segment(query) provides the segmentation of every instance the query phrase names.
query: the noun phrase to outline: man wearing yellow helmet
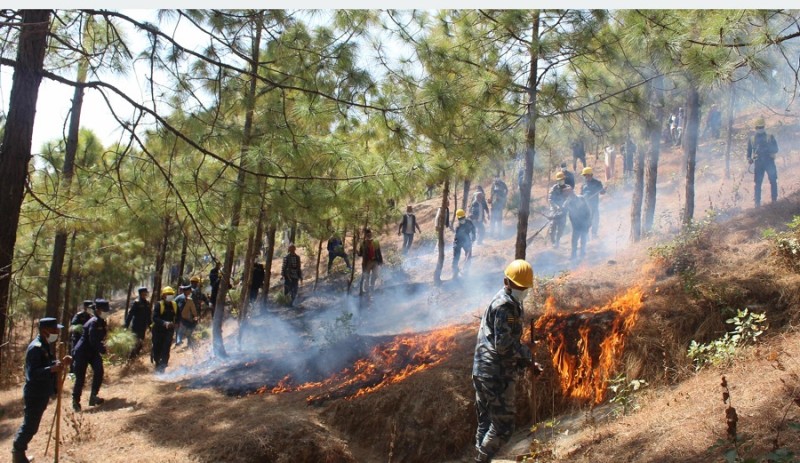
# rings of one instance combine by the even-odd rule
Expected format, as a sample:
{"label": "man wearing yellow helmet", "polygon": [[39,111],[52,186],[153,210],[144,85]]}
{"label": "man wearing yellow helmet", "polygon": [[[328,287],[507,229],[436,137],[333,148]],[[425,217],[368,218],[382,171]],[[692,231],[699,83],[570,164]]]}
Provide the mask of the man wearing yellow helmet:
{"label": "man wearing yellow helmet", "polygon": [[456,210],[456,217],[458,223],[456,227],[453,248],[453,253],[452,270],[453,278],[458,278],[459,274],[458,264],[460,259],[462,249],[465,255],[465,269],[469,262],[471,255],[473,242],[476,240],[477,236],[476,228],[471,220],[466,217],[466,212],[462,209]]}
{"label": "man wearing yellow helmet", "polygon": [[564,190],[569,187],[566,183],[566,177],[564,173],[560,171],[556,174],[556,179],[557,183],[552,186],[549,192],[548,199],[551,210],[552,222],[549,233],[551,243],[554,248],[558,248],[563,231],[566,224],[566,215],[563,206],[567,197]]}
{"label": "man wearing yellow helmet", "polygon": [[599,226],[599,195],[607,193],[602,183],[602,182],[594,178],[592,167],[585,167],[581,173],[584,178],[584,182],[581,187],[581,194],[586,200],[590,208],[592,216],[591,219],[591,229],[593,238],[597,238]]}
{"label": "man wearing yellow helmet", "polygon": [[778,146],[774,136],[766,134],[765,127],[765,122],[762,116],[755,120],[755,133],[748,139],[747,154],[748,162],[754,166],[754,196],[755,206],[759,208],[761,201],[761,191],[764,174],[766,173],[770,183],[771,191],[771,199],[773,203],[777,200],[778,191],[777,180],[777,169],[775,163],[775,157],[778,151]]}
{"label": "man wearing yellow helmet", "polygon": [[518,374],[533,364],[531,350],[521,342],[523,327],[523,302],[527,292],[533,285],[533,271],[530,265],[524,260],[519,259],[512,262],[506,267],[504,274],[504,286],[495,296],[483,314],[478,332],[472,371],[473,383],[476,393],[476,409],[478,420],[476,436],[477,462],[489,462],[497,452],[509,439],[514,431],[515,411],[515,383]]}
{"label": "man wearing yellow helmet", "polygon": [[156,372],[163,372],[168,364],[173,336],[178,315],[178,309],[177,304],[174,300],[175,292],[170,286],[166,286],[161,291],[161,300],[154,306],[152,318],[152,359],[156,366]]}

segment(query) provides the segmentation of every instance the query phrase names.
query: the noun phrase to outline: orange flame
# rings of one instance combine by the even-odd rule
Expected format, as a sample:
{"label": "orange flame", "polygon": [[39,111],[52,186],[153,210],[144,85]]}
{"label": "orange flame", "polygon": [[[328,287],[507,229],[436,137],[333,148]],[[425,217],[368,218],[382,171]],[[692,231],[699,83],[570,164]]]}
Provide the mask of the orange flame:
{"label": "orange flame", "polygon": [[551,296],[546,302],[545,312],[535,324],[535,328],[545,335],[552,358],[552,363],[560,378],[561,387],[565,396],[583,400],[593,400],[597,404],[604,400],[607,389],[607,381],[612,375],[623,352],[627,335],[635,324],[642,306],[643,294],[641,288],[634,287],[604,306],[573,313],[557,313],[554,300]]}

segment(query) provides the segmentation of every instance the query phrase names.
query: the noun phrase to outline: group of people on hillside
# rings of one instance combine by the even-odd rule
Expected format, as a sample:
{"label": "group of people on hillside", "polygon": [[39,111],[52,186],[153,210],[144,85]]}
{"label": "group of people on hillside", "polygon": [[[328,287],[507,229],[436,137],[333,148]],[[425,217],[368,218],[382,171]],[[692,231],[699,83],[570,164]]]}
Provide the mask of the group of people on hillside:
{"label": "group of people on hillside", "polygon": [[599,195],[604,194],[606,190],[602,183],[594,177],[592,167],[584,167],[581,173],[583,180],[581,187],[580,194],[576,194],[574,177],[571,172],[567,171],[566,164],[562,163],[561,170],[556,175],[556,182],[551,188],[548,195],[548,200],[551,211],[551,223],[549,236],[552,246],[557,249],[560,245],[560,240],[566,226],[566,222],[568,217],[572,228],[572,236],[571,259],[576,259],[578,255],[578,246],[580,246],[580,258],[582,259],[585,255],[589,232],[591,229],[593,238],[597,238],[599,225]]}

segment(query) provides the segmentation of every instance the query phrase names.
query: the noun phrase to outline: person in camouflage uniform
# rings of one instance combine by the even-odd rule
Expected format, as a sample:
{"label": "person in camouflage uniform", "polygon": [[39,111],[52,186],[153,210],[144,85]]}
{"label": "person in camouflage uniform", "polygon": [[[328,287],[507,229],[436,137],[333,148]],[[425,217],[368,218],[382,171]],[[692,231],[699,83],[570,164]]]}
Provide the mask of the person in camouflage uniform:
{"label": "person in camouflage uniform", "polygon": [[472,373],[474,386],[476,393],[476,409],[478,420],[476,439],[477,456],[475,462],[490,462],[501,446],[509,440],[514,430],[515,412],[515,385],[517,373],[533,364],[531,350],[521,342],[522,330],[523,302],[526,293],[533,285],[533,272],[530,264],[520,259],[512,262],[505,270],[504,286],[494,297],[491,303],[483,315],[477,337]]}

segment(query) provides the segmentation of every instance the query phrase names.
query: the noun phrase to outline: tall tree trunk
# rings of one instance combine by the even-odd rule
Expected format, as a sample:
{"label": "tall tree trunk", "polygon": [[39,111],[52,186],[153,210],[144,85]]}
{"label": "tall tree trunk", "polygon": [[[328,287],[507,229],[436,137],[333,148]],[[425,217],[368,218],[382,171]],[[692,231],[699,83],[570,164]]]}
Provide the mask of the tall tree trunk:
{"label": "tall tree trunk", "polygon": [[289,239],[289,243],[295,243],[297,238],[297,223],[293,221],[290,230]]}
{"label": "tall tree trunk", "polygon": [[450,182],[449,176],[445,180],[443,190],[441,206],[442,215],[440,223],[436,224],[437,243],[438,251],[437,262],[434,274],[434,282],[437,286],[442,283],[441,276],[443,270],[445,254],[444,249],[445,245],[444,240],[445,214],[448,201]]}
{"label": "tall tree trunk", "polygon": [[649,147],[647,159],[644,201],[644,233],[651,233],[654,222],[657,193],[657,188],[658,168],[664,115],[663,94],[663,78],[659,76],[653,79],[650,89],[652,90],[650,103],[653,116],[652,121],[654,125],[648,127]]}
{"label": "tall tree trunk", "polygon": [[158,252],[155,263],[155,274],[153,284],[153,296],[151,299],[151,304],[155,305],[160,300],[161,288],[163,279],[163,275],[166,259],[166,254],[170,230],[170,219],[167,215],[164,219],[164,234],[160,243]]}
{"label": "tall tree trunk", "polygon": [[240,324],[245,315],[249,301],[249,291],[252,280],[252,276],[254,267],[253,265],[255,250],[255,232],[251,229],[248,238],[243,267],[240,292],[240,297],[237,318]]}
{"label": "tall tree trunk", "polygon": [[238,228],[240,222],[246,175],[244,168],[252,137],[252,129],[257,93],[257,78],[259,66],[259,56],[263,22],[263,12],[259,12],[253,24],[254,34],[251,46],[251,54],[249,62],[251,75],[248,92],[245,98],[246,111],[242,137],[241,153],[231,212],[231,218],[227,241],[219,291],[215,303],[214,315],[212,329],[214,354],[218,357],[227,357],[222,336],[222,325],[225,309],[225,302],[230,286]]}
{"label": "tall tree trunk", "polygon": [[131,273],[129,279],[128,289],[126,295],[126,300],[124,308],[124,314],[123,323],[127,318],[130,305],[131,301],[131,296],[135,282],[135,269],[131,269]]}
{"label": "tall tree trunk", "polygon": [[461,208],[465,210],[467,209],[467,202],[470,190],[471,184],[471,180],[469,179],[465,179],[463,185],[462,199],[462,203]]}
{"label": "tall tree trunk", "polygon": [[316,269],[315,280],[313,289],[315,292],[318,285],[319,277],[319,271],[321,259],[321,255],[323,243],[324,239],[320,239],[319,242],[316,263]]}
{"label": "tall tree trunk", "polygon": [[181,226],[182,234],[182,242],[181,251],[178,269],[178,284],[183,286],[184,282],[184,277],[185,267],[188,250],[188,235]]}
{"label": "tall tree trunk", "polygon": [[[76,86],[74,90],[67,138],[60,191],[65,198],[69,199],[71,182],[73,177],[75,160],[78,147],[80,123],[84,93],[84,87]],[[48,275],[46,309],[47,316],[56,318],[60,302],[60,291],[62,276],[63,264],[65,256],[68,232],[63,224],[59,224],[55,236],[50,270]],[[80,83],[86,83],[89,64],[85,57],[81,57],[78,62],[76,81]],[[94,21],[90,15],[86,21],[84,31],[84,41],[91,41],[90,30]]]}
{"label": "tall tree trunk", "polygon": [[70,238],[69,255],[69,259],[67,265],[67,271],[65,277],[65,290],[62,308],[62,313],[60,318],[61,322],[64,326],[69,326],[69,322],[73,314],[73,310],[70,310],[70,306],[74,306],[72,302],[73,297],[72,292],[73,270],[75,243],[77,231],[73,231]]}
{"label": "tall tree trunk", "polygon": [[[452,213],[453,215],[451,218],[451,222],[449,223],[453,224],[457,223],[457,220],[456,213],[459,208],[458,205],[458,199],[457,188],[453,188],[453,192],[454,198],[453,202],[454,206]],[[454,185],[456,184],[456,180],[454,177]],[[466,204],[462,209],[466,210]]]}
{"label": "tall tree trunk", "polygon": [[696,156],[699,127],[699,113],[700,109],[699,98],[699,94],[695,83],[690,81],[689,90],[687,101],[687,120],[685,138],[683,146],[686,160],[686,174],[685,197],[684,214],[682,220],[684,227],[688,227],[692,223],[694,215],[695,199],[695,178]]}
{"label": "tall tree trunk", "polygon": [[277,228],[274,222],[271,222],[267,232],[267,246],[268,244],[267,254],[265,258],[265,277],[263,285],[261,298],[265,303],[267,300],[271,283],[272,263],[273,263],[275,244],[275,240]]}
{"label": "tall tree trunk", "polygon": [[538,40],[539,36],[540,10],[533,10],[532,41],[530,49],[530,70],[527,85],[528,103],[526,112],[527,120],[525,143],[525,172],[522,184],[520,188],[520,198],[515,253],[515,259],[525,259],[526,255],[528,224],[530,213],[530,207],[536,140],[536,123],[537,111],[536,107],[539,45]]}
{"label": "tall tree trunk", "polygon": [[[0,148],[0,230],[0,346],[4,345],[7,319],[9,311],[9,292],[11,281],[13,260],[17,230],[31,153],[32,136],[39,88],[42,76],[43,62],[46,50],[50,18],[50,10],[21,10],[22,20],[21,32],[18,39],[17,53],[6,123]],[[2,352],[0,348],[0,365],[2,365]]]}
{"label": "tall tree trunk", "polygon": [[[354,229],[352,244],[351,267],[350,278],[348,282],[347,294],[349,294],[351,290],[354,279],[355,269],[356,265],[357,243],[360,237],[357,225]],[[344,236],[343,238],[343,247],[344,245]]]}
{"label": "tall tree trunk", "polygon": [[735,87],[732,82],[729,87],[728,117],[727,126],[726,144],[725,163],[725,179],[731,179],[730,164],[730,155],[732,147],[732,139],[735,110]]}
{"label": "tall tree trunk", "polygon": [[634,187],[631,208],[631,239],[634,243],[640,241],[642,234],[642,211],[644,184],[644,170],[645,158],[644,149],[639,148],[634,159]]}

